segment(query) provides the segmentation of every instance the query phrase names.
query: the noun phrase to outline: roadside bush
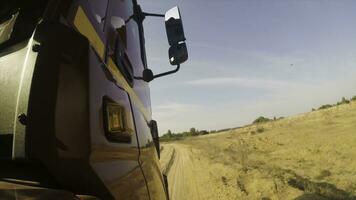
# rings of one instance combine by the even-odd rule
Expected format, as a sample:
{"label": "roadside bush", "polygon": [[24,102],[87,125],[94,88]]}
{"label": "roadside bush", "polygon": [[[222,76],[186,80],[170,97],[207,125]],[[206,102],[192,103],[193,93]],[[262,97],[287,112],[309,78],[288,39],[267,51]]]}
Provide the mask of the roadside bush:
{"label": "roadside bush", "polygon": [[216,133],[224,132],[227,131],[231,130],[231,128],[227,128],[225,129],[221,129],[216,131]]}
{"label": "roadside bush", "polygon": [[264,116],[261,116],[259,117],[253,121],[253,124],[259,123],[263,123],[267,122],[272,121],[271,119],[263,117]]}
{"label": "roadside bush", "polygon": [[168,130],[168,132],[160,137],[160,140],[163,141],[171,141],[185,139],[183,138],[189,137],[201,135],[206,135],[210,133],[216,133],[217,131],[215,130],[211,132],[210,132],[206,130],[200,130],[200,131],[195,128],[192,128],[188,131],[187,131],[179,133],[172,133],[172,131]]}
{"label": "roadside bush", "polygon": [[262,127],[258,127],[260,128],[257,128],[257,133],[261,133],[265,131],[266,130]]}
{"label": "roadside bush", "polygon": [[332,105],[328,104],[326,104],[321,106],[317,109],[319,110],[326,109],[332,107]]}
{"label": "roadside bush", "polygon": [[339,102],[337,102],[337,105],[347,104],[351,102],[350,101],[344,97],[341,98],[343,99]]}
{"label": "roadside bush", "polygon": [[352,101],[356,101],[356,95],[352,97],[351,100]]}
{"label": "roadside bush", "polygon": [[205,130],[201,130],[200,132],[199,130],[199,135],[204,135],[209,134],[209,132]]}

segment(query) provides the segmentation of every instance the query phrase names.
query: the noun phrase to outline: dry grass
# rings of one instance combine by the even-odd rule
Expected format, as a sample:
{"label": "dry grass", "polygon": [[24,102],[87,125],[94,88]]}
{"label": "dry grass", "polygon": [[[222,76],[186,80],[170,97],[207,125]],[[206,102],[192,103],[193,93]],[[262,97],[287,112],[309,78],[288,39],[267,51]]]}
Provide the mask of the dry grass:
{"label": "dry grass", "polygon": [[262,125],[254,125],[221,134],[198,137],[176,142],[177,145],[181,144],[192,149],[191,157],[196,159],[196,168],[200,169],[200,175],[208,177],[205,181],[212,185],[209,190],[211,199],[274,199],[278,200],[297,199],[355,199],[356,191],[356,138],[356,102],[287,118],[281,120],[269,122]]}

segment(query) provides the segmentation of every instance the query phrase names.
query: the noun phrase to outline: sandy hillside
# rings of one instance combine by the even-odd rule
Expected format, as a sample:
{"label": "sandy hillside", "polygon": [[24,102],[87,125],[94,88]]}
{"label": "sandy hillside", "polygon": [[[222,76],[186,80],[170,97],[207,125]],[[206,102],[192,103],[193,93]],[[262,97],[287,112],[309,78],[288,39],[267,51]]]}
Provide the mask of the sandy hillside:
{"label": "sandy hillside", "polygon": [[196,199],[287,200],[291,199],[306,200],[346,199],[356,199],[356,101],[349,104],[343,105],[324,110],[308,113],[258,125],[251,126],[222,133],[190,138],[172,143],[164,143],[161,160],[164,171],[168,174],[170,195],[173,200]]}

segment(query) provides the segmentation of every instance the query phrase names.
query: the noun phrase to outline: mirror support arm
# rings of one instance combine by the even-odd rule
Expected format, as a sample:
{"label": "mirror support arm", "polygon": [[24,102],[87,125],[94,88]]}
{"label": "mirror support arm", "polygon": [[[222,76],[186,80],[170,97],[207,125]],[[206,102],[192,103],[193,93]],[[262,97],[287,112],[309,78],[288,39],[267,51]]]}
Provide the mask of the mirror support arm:
{"label": "mirror support arm", "polygon": [[180,64],[178,64],[176,68],[176,69],[166,72],[158,74],[153,76],[154,79],[160,77],[164,76],[178,72],[180,68]]}
{"label": "mirror support arm", "polygon": [[149,82],[157,78],[171,74],[178,72],[180,68],[180,64],[178,64],[176,68],[176,69],[166,72],[155,75],[154,76],[153,72],[149,69],[148,68],[143,71],[143,76],[141,77],[134,77],[134,79],[143,80],[147,82]]}
{"label": "mirror support arm", "polygon": [[150,13],[143,12],[141,13],[145,16],[159,17],[165,17],[165,15],[164,14],[160,14]]}

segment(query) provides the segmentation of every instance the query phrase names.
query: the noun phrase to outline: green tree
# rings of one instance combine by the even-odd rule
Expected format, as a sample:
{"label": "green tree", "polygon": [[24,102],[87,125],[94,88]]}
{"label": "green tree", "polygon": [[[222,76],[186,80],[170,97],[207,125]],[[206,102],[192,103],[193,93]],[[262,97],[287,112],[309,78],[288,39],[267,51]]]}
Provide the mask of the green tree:
{"label": "green tree", "polygon": [[168,129],[167,134],[170,138],[172,135],[172,134],[171,130],[169,130]]}

